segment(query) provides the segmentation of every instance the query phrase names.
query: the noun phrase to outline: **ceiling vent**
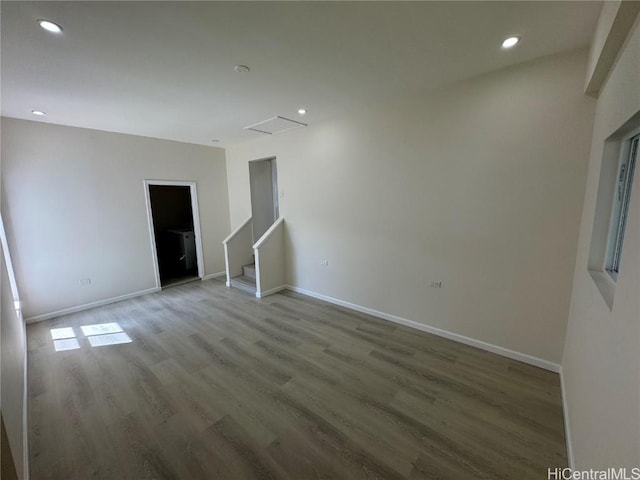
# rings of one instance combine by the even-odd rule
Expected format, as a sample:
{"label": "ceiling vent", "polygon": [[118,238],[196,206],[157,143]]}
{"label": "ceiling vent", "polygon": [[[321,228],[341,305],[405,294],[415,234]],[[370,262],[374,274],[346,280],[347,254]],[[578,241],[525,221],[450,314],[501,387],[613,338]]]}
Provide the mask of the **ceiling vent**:
{"label": "ceiling vent", "polygon": [[243,128],[246,130],[250,130],[271,135],[281,133],[293,129],[307,126],[307,124],[280,116],[276,116]]}

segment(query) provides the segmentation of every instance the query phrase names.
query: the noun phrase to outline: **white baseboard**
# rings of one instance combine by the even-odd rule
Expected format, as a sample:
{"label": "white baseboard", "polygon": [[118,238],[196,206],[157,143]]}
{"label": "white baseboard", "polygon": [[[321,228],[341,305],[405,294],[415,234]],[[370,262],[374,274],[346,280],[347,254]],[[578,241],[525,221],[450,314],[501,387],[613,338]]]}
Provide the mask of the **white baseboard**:
{"label": "white baseboard", "polygon": [[573,470],[575,470],[575,465],[573,451],[573,445],[570,424],[569,408],[566,396],[566,389],[564,381],[563,371],[561,367],[559,373],[560,379],[562,400],[563,410],[563,414],[565,433],[566,448],[567,452],[568,466]]}
{"label": "white baseboard", "polygon": [[292,291],[299,293],[347,308],[374,316],[429,333],[465,344],[515,360],[548,370],[556,373],[560,373],[560,365],[543,359],[478,340],[459,334],[427,325],[366,307],[328,296],[293,286],[287,284],[286,288]]}
{"label": "white baseboard", "polygon": [[152,288],[119,296],[93,302],[52,312],[39,315],[25,319],[26,324],[38,322],[55,318],[65,315],[74,313],[109,304],[156,292],[161,291],[161,288],[155,287]]}
{"label": "white baseboard", "polygon": [[290,288],[290,287],[286,285],[282,285],[282,286],[277,287],[261,292],[256,292],[256,294],[255,294],[257,298],[263,298],[269,295],[271,295],[283,290]]}
{"label": "white baseboard", "polygon": [[204,281],[212,279],[221,277],[226,276],[226,272],[224,270],[223,272],[219,272],[211,274],[206,275],[201,278],[202,281]]}

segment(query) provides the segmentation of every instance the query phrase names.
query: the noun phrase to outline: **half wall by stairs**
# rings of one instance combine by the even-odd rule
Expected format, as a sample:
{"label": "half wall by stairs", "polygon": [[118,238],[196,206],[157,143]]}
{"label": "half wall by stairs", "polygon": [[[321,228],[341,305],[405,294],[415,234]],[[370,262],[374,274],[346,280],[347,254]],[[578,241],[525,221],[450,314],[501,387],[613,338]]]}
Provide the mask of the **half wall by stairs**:
{"label": "half wall by stairs", "polygon": [[277,219],[255,244],[250,244],[253,237],[252,217],[250,217],[224,241],[227,279],[226,283],[228,287],[235,287],[253,294],[259,298],[275,293],[285,288],[284,247],[284,218]]}

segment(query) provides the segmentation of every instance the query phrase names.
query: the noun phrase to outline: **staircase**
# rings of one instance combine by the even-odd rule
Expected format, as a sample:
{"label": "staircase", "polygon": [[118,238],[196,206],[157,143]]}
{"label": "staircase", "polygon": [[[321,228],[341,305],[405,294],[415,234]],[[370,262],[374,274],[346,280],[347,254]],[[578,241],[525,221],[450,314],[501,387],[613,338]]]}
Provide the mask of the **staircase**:
{"label": "staircase", "polygon": [[241,289],[254,295],[259,299],[285,289],[284,228],[284,218],[280,217],[271,226],[254,244],[253,239],[253,225],[251,217],[223,241],[225,252],[227,286]]}
{"label": "staircase", "polygon": [[254,264],[242,266],[243,275],[232,278],[231,281],[232,286],[241,289],[250,293],[255,294],[256,292],[256,279],[255,262]]}

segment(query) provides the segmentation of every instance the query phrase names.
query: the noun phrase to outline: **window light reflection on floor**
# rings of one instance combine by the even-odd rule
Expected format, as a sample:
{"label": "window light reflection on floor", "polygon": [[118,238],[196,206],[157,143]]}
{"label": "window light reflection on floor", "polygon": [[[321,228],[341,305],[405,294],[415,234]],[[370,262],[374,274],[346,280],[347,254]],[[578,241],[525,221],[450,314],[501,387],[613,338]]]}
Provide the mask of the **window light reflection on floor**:
{"label": "window light reflection on floor", "polygon": [[51,329],[50,332],[53,340],[73,338],[77,337],[72,327],[66,327],[64,328]]}
{"label": "window light reflection on floor", "polygon": [[92,347],[111,345],[126,343],[131,343],[132,341],[130,337],[124,332],[119,332],[121,333],[106,334],[89,336],[88,339]]}
{"label": "window light reflection on floor", "polygon": [[[112,321],[112,323],[85,325],[80,327],[80,329],[92,347],[104,346],[129,343],[132,343],[132,339],[127,335],[118,323]],[[54,348],[56,352],[79,349],[81,346],[76,336],[75,330],[71,327],[63,327],[49,330],[54,344]]]}
{"label": "window light reflection on floor", "polygon": [[80,345],[77,339],[73,327],[65,327],[63,328],[50,329],[51,336],[53,340],[54,348],[56,352],[63,351],[79,349]]}
{"label": "window light reflection on floor", "polygon": [[84,326],[80,327],[84,335],[88,337],[94,335],[109,334],[114,333],[123,332],[123,330],[119,324],[114,322],[114,323],[97,324]]}
{"label": "window light reflection on floor", "polygon": [[78,340],[75,338],[68,338],[64,339],[60,339],[54,340],[54,348],[56,352],[63,351],[79,349],[80,347]]}

